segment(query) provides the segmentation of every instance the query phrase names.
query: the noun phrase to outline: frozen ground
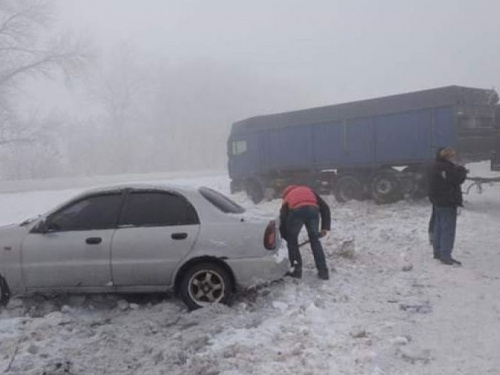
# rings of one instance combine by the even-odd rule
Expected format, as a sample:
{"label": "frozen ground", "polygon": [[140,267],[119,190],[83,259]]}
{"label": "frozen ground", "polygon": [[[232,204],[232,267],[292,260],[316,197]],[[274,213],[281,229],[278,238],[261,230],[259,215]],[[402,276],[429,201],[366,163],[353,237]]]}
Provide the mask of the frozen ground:
{"label": "frozen ground", "polygon": [[[150,295],[124,297],[114,296],[78,296],[15,298],[6,310],[0,312],[0,373],[19,374],[195,374],[203,375],[282,374],[453,375],[457,374],[478,375],[500,374],[500,184],[486,188],[481,196],[474,191],[465,196],[465,208],[461,210],[454,256],[465,264],[460,268],[441,265],[432,258],[426,231],[430,208],[426,201],[407,201],[380,207],[371,202],[336,203],[331,197],[326,197],[332,208],[333,231],[324,242],[330,268],[335,269],[329,282],[320,282],[316,277],[309,248],[301,249],[307,266],[302,281],[286,279],[240,294],[232,306],[215,306],[188,313],[181,302],[168,296]],[[41,212],[70,197],[80,190],[48,190],[0,194],[0,226]],[[199,178],[186,178],[184,182],[209,185],[227,193],[228,180],[224,175]],[[235,199],[251,209],[273,216],[278,212],[279,201],[268,202],[253,206],[240,194]],[[485,164],[471,166],[473,175],[484,175]]]}

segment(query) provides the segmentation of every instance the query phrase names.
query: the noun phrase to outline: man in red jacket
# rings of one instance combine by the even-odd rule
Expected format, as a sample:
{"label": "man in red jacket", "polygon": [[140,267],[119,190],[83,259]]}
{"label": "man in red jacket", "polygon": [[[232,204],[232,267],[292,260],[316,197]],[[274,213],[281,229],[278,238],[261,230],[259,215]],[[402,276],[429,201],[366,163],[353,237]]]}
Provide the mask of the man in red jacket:
{"label": "man in red jacket", "polygon": [[[280,212],[280,232],[282,237],[286,239],[288,247],[289,257],[293,271],[289,274],[295,278],[302,278],[302,260],[298,243],[298,236],[304,224],[307,230],[319,278],[325,280],[329,280],[329,273],[326,263],[324,252],[319,238],[325,236],[330,229],[331,222],[330,211],[329,207],[321,197],[310,188],[306,186],[291,185],[284,189],[282,197],[282,206]],[[320,217],[321,215],[321,232],[318,231]]]}

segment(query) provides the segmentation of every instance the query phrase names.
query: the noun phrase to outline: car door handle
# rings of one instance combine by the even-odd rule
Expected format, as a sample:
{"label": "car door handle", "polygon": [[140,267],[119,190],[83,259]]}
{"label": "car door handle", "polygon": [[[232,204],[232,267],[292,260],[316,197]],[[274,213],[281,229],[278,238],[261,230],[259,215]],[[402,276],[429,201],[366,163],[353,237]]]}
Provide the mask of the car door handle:
{"label": "car door handle", "polygon": [[180,232],[182,233],[173,233],[171,236],[171,238],[175,240],[179,240],[186,239],[188,236],[188,234],[184,232]]}
{"label": "car door handle", "polygon": [[102,242],[102,238],[98,237],[90,237],[85,240],[85,242],[88,244],[92,244],[90,245],[96,244],[100,244]]}

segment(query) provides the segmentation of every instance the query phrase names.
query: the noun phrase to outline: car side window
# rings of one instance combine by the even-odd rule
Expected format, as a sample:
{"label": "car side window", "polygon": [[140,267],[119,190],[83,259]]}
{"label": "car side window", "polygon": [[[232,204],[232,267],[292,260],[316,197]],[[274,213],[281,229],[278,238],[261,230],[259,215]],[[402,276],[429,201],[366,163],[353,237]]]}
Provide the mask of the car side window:
{"label": "car side window", "polygon": [[48,220],[49,228],[56,231],[69,231],[105,229],[110,229],[116,227],[122,198],[122,193],[114,193],[90,196],[77,201],[65,207],[51,215]]}
{"label": "car side window", "polygon": [[186,225],[199,224],[198,216],[193,206],[189,203],[185,197],[176,194],[165,192],[149,192],[133,192],[129,193],[119,225],[122,226],[165,226]]}
{"label": "car side window", "polygon": [[220,210],[225,213],[232,213],[237,214],[244,213],[245,209],[227,197],[220,193],[212,189],[205,187],[201,187],[199,190],[200,194],[212,204]]}

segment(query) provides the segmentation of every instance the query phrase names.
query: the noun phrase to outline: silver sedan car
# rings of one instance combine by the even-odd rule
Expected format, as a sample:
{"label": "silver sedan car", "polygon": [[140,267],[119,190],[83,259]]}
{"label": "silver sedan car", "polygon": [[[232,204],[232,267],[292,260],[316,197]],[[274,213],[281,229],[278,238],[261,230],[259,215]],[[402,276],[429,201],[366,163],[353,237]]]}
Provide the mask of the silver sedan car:
{"label": "silver sedan car", "polygon": [[46,214],[19,224],[0,228],[0,303],[7,304],[11,293],[52,292],[152,292],[174,290],[191,310],[216,302],[228,303],[235,290],[282,277],[289,268],[289,263],[276,221],[260,219],[246,214],[243,208],[225,196],[207,187],[196,188],[152,185],[121,185],[89,191],[72,199]]}

